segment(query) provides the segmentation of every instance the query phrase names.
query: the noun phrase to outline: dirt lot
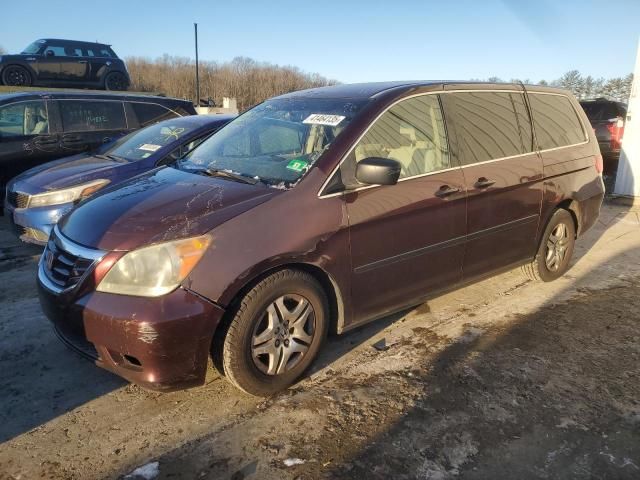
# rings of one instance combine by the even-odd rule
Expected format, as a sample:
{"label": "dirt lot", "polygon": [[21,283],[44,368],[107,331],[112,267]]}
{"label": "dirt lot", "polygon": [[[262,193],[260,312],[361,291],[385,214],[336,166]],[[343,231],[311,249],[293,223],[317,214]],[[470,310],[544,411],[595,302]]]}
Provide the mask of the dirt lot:
{"label": "dirt lot", "polygon": [[501,478],[640,478],[640,218],[636,210],[610,205],[604,208],[598,226],[579,241],[571,271],[562,279],[547,285],[525,281],[519,272],[511,272],[436,299],[413,310],[385,319],[345,336],[331,339],[315,370],[291,390],[269,400],[258,400],[238,393],[211,371],[206,387],[169,394],[148,393],[96,368],[61,345],[40,311],[33,284],[38,250],[19,245],[2,226],[0,236],[0,479],[9,478],[205,478],[209,479],[344,478],[492,479]]}

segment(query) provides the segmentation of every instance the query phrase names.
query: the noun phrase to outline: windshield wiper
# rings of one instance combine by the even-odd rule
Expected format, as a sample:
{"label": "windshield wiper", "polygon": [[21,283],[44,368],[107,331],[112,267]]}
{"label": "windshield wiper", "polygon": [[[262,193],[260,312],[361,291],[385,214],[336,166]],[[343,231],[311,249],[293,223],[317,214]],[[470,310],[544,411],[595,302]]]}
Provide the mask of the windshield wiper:
{"label": "windshield wiper", "polygon": [[259,181],[254,178],[224,170],[218,169],[207,168],[201,171],[205,172],[208,176],[217,176],[226,178],[243,183],[254,185]]}
{"label": "windshield wiper", "polygon": [[112,160],[120,162],[127,162],[127,159],[118,156],[112,155],[98,154],[94,155],[94,156],[98,158]]}

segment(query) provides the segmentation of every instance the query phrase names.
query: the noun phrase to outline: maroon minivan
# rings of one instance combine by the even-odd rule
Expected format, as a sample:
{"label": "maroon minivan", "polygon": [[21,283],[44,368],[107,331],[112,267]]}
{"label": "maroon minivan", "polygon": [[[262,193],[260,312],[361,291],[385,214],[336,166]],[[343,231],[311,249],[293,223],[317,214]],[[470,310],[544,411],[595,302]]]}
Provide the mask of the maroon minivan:
{"label": "maroon minivan", "polygon": [[603,198],[602,159],[592,130],[578,102],[566,91],[537,86],[449,82],[400,82],[336,86],[296,92],[266,101],[237,118],[175,164],[153,170],[116,187],[104,189],[63,218],[53,232],[40,261],[38,276],[42,306],[62,340],[95,360],[98,365],[144,387],[166,391],[203,384],[209,358],[234,385],[251,394],[268,395],[292,385],[316,357],[328,332],[344,333],[364,323],[420,303],[438,293],[522,264],[530,277],[550,282],[567,271],[576,238],[595,224]]}

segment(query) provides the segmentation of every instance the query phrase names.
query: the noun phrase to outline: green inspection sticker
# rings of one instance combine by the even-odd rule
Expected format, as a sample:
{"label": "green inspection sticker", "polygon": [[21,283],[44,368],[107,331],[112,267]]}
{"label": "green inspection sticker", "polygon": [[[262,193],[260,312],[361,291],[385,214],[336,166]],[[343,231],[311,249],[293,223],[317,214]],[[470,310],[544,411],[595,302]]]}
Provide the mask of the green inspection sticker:
{"label": "green inspection sticker", "polygon": [[286,168],[297,172],[303,172],[306,168],[308,166],[308,162],[304,160],[300,159],[293,159],[287,164]]}

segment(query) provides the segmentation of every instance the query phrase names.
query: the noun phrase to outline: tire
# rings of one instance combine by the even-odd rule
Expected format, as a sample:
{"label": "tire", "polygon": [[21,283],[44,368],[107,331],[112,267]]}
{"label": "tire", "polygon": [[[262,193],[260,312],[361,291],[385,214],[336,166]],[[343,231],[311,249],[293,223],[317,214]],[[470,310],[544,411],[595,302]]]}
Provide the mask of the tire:
{"label": "tire", "polygon": [[536,256],[532,262],[523,266],[523,271],[526,276],[532,280],[548,282],[552,281],[560,277],[568,270],[570,262],[574,249],[576,237],[576,229],[574,219],[569,211],[562,209],[558,209],[554,213],[548,223],[542,238]]}
{"label": "tire", "polygon": [[224,375],[233,385],[247,393],[256,396],[269,396],[287,388],[299,378],[316,357],[327,335],[329,307],[326,295],[320,284],[308,273],[296,270],[282,270],[266,277],[258,283],[243,297],[232,318],[222,342],[222,366]]}
{"label": "tire", "polygon": [[105,85],[105,90],[114,91],[126,91],[128,87],[128,83],[125,75],[120,72],[110,72],[105,78],[104,87]]}
{"label": "tire", "polygon": [[27,69],[18,65],[9,65],[3,70],[2,75],[2,84],[9,86],[22,86],[27,87],[32,85],[32,79],[30,74]]}

